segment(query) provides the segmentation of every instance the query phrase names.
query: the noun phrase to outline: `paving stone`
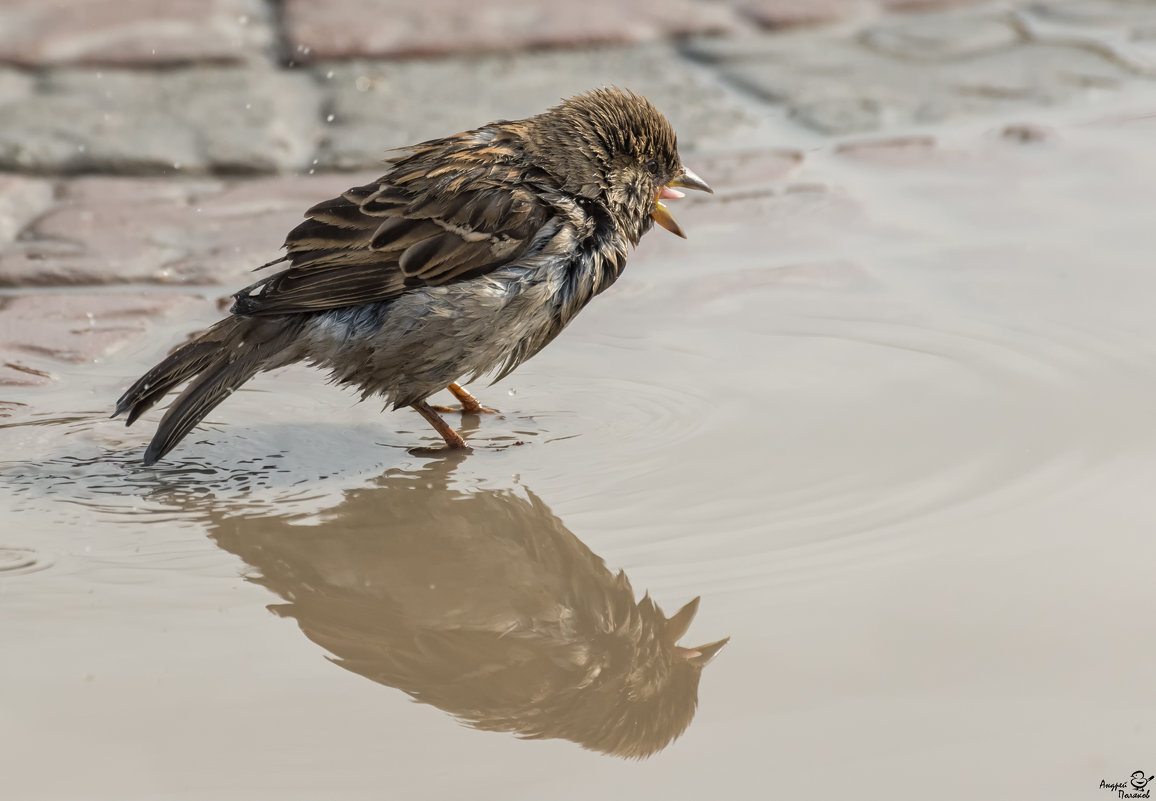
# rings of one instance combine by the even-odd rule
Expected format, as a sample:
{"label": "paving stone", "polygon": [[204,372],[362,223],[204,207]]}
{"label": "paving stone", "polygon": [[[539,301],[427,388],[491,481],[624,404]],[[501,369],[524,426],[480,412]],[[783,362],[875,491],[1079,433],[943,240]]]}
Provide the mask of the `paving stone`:
{"label": "paving stone", "polygon": [[49,181],[17,175],[0,174],[0,248],[7,246],[27,224],[41,214],[52,204],[54,196],[54,185]]}
{"label": "paving stone", "polygon": [[1064,46],[1086,50],[1115,63],[1128,72],[1147,78],[1156,78],[1156,2],[1088,2],[1084,0],[1068,0],[1068,2],[1030,3],[1016,8],[1009,18],[1013,20],[1023,38],[1034,43]]}
{"label": "paving stone", "polygon": [[736,7],[743,13],[764,27],[775,29],[854,22],[868,19],[884,11],[929,11],[987,3],[991,0],[737,0]]}
{"label": "paving stone", "polygon": [[904,136],[876,139],[870,139],[844,143],[836,147],[835,151],[838,155],[861,162],[884,167],[914,168],[946,165],[970,158],[969,154],[957,149],[942,146],[936,138],[931,136]]}
{"label": "paving stone", "polygon": [[744,13],[763,26],[774,29],[823,24],[829,24],[864,18],[874,13],[877,7],[871,0],[739,0],[736,5]]}
{"label": "paving stone", "polygon": [[999,135],[1002,139],[1023,144],[1035,144],[1055,141],[1058,137],[1058,133],[1050,127],[1032,123],[1014,123],[1005,126],[999,131]]}
{"label": "paving stone", "polygon": [[[1012,35],[993,18],[944,15],[939,19],[890,21],[861,36],[839,30],[690,43],[691,53],[716,66],[733,83],[770,103],[784,106],[791,117],[804,128],[835,136],[882,130],[896,126],[936,123],[983,114],[1003,114],[1017,109],[1071,102],[1145,79],[1142,71],[1117,53],[1089,40],[1044,40]],[[951,59],[938,59],[937,48],[957,54]],[[912,69],[912,60],[921,61],[920,69]]]}
{"label": "paving stone", "polygon": [[0,126],[0,169],[47,172],[78,172],[151,173],[180,171],[196,173],[263,173],[299,169],[308,165],[317,128],[318,95],[309,75],[297,72],[231,68],[203,67],[150,72],[63,70],[49,72],[40,80],[35,93],[0,106],[5,125]]}
{"label": "paving stone", "polygon": [[467,0],[436,0],[417,3],[400,0],[284,0],[284,14],[293,58],[300,61],[352,58],[441,55],[609,44],[633,44],[692,34],[733,32],[742,26],[738,15],[725,3],[688,0],[591,0],[580,3],[528,3],[523,0],[488,0],[484,4]]}
{"label": "paving stone", "polygon": [[[19,356],[4,353],[0,349],[0,359],[6,358],[11,360],[0,361],[0,386],[19,386],[23,387],[36,386],[46,386],[52,384],[54,379],[50,372],[31,367],[21,361]],[[13,409],[9,407],[0,407],[0,416],[12,416]]]}
{"label": "paving stone", "polygon": [[762,187],[767,187],[787,180],[792,177],[801,169],[805,157],[801,151],[784,149],[769,149],[731,152],[695,154],[688,166],[710,184],[716,195]]}
{"label": "paving stone", "polygon": [[34,80],[32,76],[20,71],[9,69],[0,69],[0,105],[7,104],[26,97],[31,93],[34,86]]}
{"label": "paving stone", "polygon": [[199,62],[244,62],[267,59],[275,42],[268,7],[262,0],[41,0],[4,0],[2,11],[4,19],[0,29],[0,62],[36,67],[55,64],[117,65],[121,66]]}
{"label": "paving stone", "polygon": [[[32,407],[28,404],[12,401],[8,401],[0,400],[0,418],[18,418],[27,416],[32,412]],[[0,383],[4,383],[5,375],[10,368],[8,365],[0,365]]]}
{"label": "paving stone", "polygon": [[1143,0],[1051,0],[1042,2],[1031,2],[1018,6],[1019,13],[1041,20],[1076,27],[1085,31],[1090,27],[1111,27],[1124,28],[1156,22],[1156,3]]}
{"label": "paving stone", "polygon": [[60,201],[22,232],[19,240],[0,253],[0,286],[49,286],[122,283],[221,284],[235,290],[256,279],[251,270],[277,256],[286,233],[301,220],[304,211],[317,202],[332,197],[371,176],[329,175],[236,181],[232,182],[92,177],[63,182]]}
{"label": "paving stone", "polygon": [[563,98],[600,85],[619,85],[645,94],[671,120],[679,134],[680,148],[685,151],[759,140],[761,120],[749,105],[664,46],[639,48],[498,56],[430,61],[329,63],[317,66],[318,78],[328,87],[327,124],[319,154],[319,168],[352,169],[380,163],[388,149],[471,128],[496,119],[514,119],[542,112]]}
{"label": "paving stone", "polygon": [[991,5],[997,7],[1003,4],[995,4],[988,0],[880,0],[880,4],[885,11],[911,12],[929,12],[960,7],[982,5]]}
{"label": "paving stone", "polygon": [[85,363],[100,359],[147,332],[150,318],[180,310],[199,300],[187,295],[167,294],[54,294],[0,296],[0,385],[17,386],[41,386],[53,382],[55,368],[61,363]]}
{"label": "paving stone", "polygon": [[879,99],[868,97],[833,97],[795,103],[792,109],[792,116],[803,125],[824,134],[839,135],[864,131],[872,131],[883,128],[887,106]]}
{"label": "paving stone", "polygon": [[1005,14],[940,14],[893,19],[866,29],[858,40],[866,46],[883,54],[907,61],[950,61],[979,56],[984,53],[1010,47],[1021,41],[1021,37]]}

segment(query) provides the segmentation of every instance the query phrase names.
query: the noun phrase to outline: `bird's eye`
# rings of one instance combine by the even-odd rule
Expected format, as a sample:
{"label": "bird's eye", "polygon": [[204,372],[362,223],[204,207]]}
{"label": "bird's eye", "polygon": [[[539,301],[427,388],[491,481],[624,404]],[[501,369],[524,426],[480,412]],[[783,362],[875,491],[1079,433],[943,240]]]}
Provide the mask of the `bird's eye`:
{"label": "bird's eye", "polygon": [[659,171],[659,166],[656,160],[651,159],[645,164],[645,168],[653,175],[657,175]]}

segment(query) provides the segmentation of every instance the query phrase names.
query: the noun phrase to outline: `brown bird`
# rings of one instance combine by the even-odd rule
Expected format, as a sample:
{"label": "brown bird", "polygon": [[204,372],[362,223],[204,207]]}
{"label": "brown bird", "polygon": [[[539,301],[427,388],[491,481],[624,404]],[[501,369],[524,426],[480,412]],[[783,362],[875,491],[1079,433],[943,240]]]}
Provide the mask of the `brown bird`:
{"label": "brown bird", "polygon": [[124,392],[113,416],[126,412],[129,426],[177,385],[192,380],[164,415],[143,459],[151,465],[164,456],[217,405],[258,372],[302,361],[327,369],[334,382],[359,388],[363,398],[380,394],[394,409],[412,405],[453,448],[466,448],[464,440],[425,399],[447,387],[471,414],[484,409],[459,383],[493,373],[498,381],[549,343],[592,298],[612,285],[623,271],[628,252],[656,222],[679,236],[685,236],[661,200],[683,196],[677,187],[711,191],[707,184],[682,165],[673,128],[657,109],[642,96],[612,88],[580,94],[542,114],[519,121],[499,121],[465,132],[405,148],[382,178],[312,207],[285,241],[286,255],[266,266],[287,262],[290,266],[236,293],[231,315],[170,355]]}

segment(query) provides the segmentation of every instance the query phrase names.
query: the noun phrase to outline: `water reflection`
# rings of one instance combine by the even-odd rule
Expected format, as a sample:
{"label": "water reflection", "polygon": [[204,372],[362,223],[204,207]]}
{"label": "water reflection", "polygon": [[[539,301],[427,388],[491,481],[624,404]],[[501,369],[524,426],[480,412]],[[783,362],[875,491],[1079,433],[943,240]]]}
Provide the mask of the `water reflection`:
{"label": "water reflection", "polygon": [[727,640],[688,649],[677,644],[697,612],[698,598],[668,619],[648,596],[637,602],[626,574],[613,574],[533,493],[510,490],[460,490],[449,487],[454,460],[437,460],[414,472],[390,471],[369,487],[346,492],[343,502],[320,518],[303,519],[212,511],[208,534],[223,548],[241,557],[258,572],[252,579],[286,600],[271,610],[296,620],[307,637],[330,652],[335,664],[449,712],[475,728],[515,733],[524,738],[565,738],[593,750],[624,757],[645,757],[665,747],[684,731],[694,716],[701,671]]}

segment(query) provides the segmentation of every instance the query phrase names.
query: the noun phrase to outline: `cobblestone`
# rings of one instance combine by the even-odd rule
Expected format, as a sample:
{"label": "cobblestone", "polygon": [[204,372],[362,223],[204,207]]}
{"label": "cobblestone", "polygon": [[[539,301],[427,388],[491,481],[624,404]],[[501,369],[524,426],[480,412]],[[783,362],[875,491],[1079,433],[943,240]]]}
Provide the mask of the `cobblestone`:
{"label": "cobblestone", "polygon": [[16,175],[8,175],[0,174],[0,248],[7,246],[12,242],[23,228],[49,207],[53,200],[54,190],[52,183],[43,180]]}
{"label": "cobblestone", "polygon": [[364,62],[321,64],[316,70],[328,89],[327,124],[318,156],[319,169],[351,169],[381,162],[387,149],[474,127],[495,119],[514,119],[543,111],[565,97],[600,85],[619,85],[644,93],[671,119],[679,133],[681,147],[688,151],[756,138],[759,127],[759,114],[752,114],[735,94],[721,87],[665,47],[602,50],[412,62]]}
{"label": "cobblestone", "polygon": [[693,34],[733,33],[743,26],[738,14],[725,3],[684,0],[588,0],[582,3],[527,3],[522,0],[490,0],[484,4],[465,0],[439,0],[417,3],[394,0],[285,0],[286,24],[294,59],[305,61],[347,58],[425,56],[613,44],[637,44]]}
{"label": "cobblestone", "polygon": [[261,0],[37,0],[4,0],[0,28],[0,62],[32,67],[60,64],[135,66],[196,62],[251,62],[269,57],[274,40],[269,6]]}
{"label": "cobblestone", "polygon": [[52,383],[59,365],[91,362],[108,355],[148,330],[150,318],[174,312],[194,302],[191,296],[168,294],[61,294],[0,297],[0,386],[40,386]]}
{"label": "cobblestone", "polygon": [[[275,7],[256,0],[181,0],[172,4],[120,5],[88,0],[67,20],[56,1],[9,0],[0,14],[0,59],[38,69],[0,69],[0,170],[0,225],[0,288],[123,284],[244,285],[251,269],[275,256],[285,233],[311,204],[379,173],[388,149],[489,121],[537,113],[568,95],[601,84],[628,86],[649,96],[674,121],[686,159],[720,191],[710,204],[683,200],[687,224],[724,225],[740,219],[806,219],[805,208],[823,208],[855,220],[858,213],[834,187],[789,184],[802,172],[806,148],[829,144],[844,158],[902,167],[951,157],[932,134],[903,130],[978,115],[1002,115],[1001,137],[1030,143],[1052,141],[1051,129],[1016,116],[1037,106],[1072,102],[1152,80],[1148,57],[1156,50],[1156,3],[1067,0],[978,5],[966,0],[750,0],[656,3],[537,8],[521,17],[509,2],[474,9],[477,25],[458,24],[441,13],[450,6],[382,3],[379,8],[285,2],[289,42],[310,50],[295,57],[311,63],[293,70],[274,64]],[[162,43],[165,59],[142,55],[139,44],[156,25],[168,25],[176,38],[200,31],[212,41],[199,50]],[[348,60],[362,53],[397,55],[448,52],[441,59]],[[686,41],[574,50],[592,41],[637,43],[692,35]],[[127,69],[100,68],[122,37],[136,39],[115,51]],[[365,47],[325,40],[324,36],[364,37]],[[883,9],[935,12],[878,16]],[[87,39],[80,21],[97,19]],[[141,12],[132,26],[124,8]],[[665,242],[640,254],[665,252]],[[792,31],[755,32],[759,26]],[[841,25],[802,29],[826,21]],[[629,27],[614,22],[632,14]]]}
{"label": "cobblestone", "polygon": [[277,256],[286,232],[301,219],[304,209],[369,177],[365,176],[332,175],[232,182],[91,177],[62,182],[59,201],[20,232],[19,241],[0,257],[0,286],[46,286],[127,283],[188,284],[221,284],[237,288],[254,279],[250,271]]}
{"label": "cobblestone", "polygon": [[980,4],[988,0],[880,0],[876,2],[869,0],[737,0],[736,6],[740,11],[765,27],[775,29],[864,21],[886,11],[925,11]]}
{"label": "cobblestone", "polygon": [[868,0],[740,0],[738,8],[762,26],[774,29],[813,25],[828,24],[866,18],[876,11],[876,5]]}
{"label": "cobblestone", "polygon": [[922,62],[946,62],[979,57],[987,53],[1011,47],[1020,40],[1020,35],[1005,15],[984,14],[980,15],[954,15],[950,25],[937,17],[924,17],[897,24],[882,24],[869,27],[860,35],[859,42],[876,52],[902,60]]}
{"label": "cobblestone", "polygon": [[34,83],[32,77],[21,72],[8,69],[0,69],[0,105],[7,104],[26,97],[31,93]]}
{"label": "cobblestone", "polygon": [[[537,113],[567,95],[602,84],[626,85],[648,95],[676,122],[686,151],[792,144],[795,133],[838,137],[1063,103],[1156,79],[1156,3],[1085,0],[983,4],[962,0],[733,0],[679,0],[673,7],[646,0],[606,7],[486,5],[461,18],[445,14],[458,4],[318,4],[288,0],[283,11],[295,59],[311,62],[306,69],[277,68],[272,59],[274,9],[256,0],[185,0],[142,12],[134,41],[143,41],[152,27],[231,26],[253,35],[236,60],[211,50],[165,49],[170,58],[198,63],[166,70],[51,67],[59,61],[87,64],[127,18],[103,0],[86,0],[74,19],[53,21],[43,5],[21,0],[3,11],[28,37],[0,34],[31,49],[36,36],[56,43],[25,61],[47,69],[31,72],[0,69],[0,169],[58,175],[74,173],[234,175],[372,169],[390,148],[499,119]],[[691,35],[686,42],[574,50],[591,41],[634,42]],[[435,59],[348,60],[361,54],[394,55],[444,52],[452,57]],[[104,20],[86,40],[76,25],[88,15]],[[936,12],[879,16],[880,9],[929,10]],[[797,29],[787,33],[752,33],[758,26]],[[800,25],[842,21],[841,26],[801,30]],[[143,66],[126,46],[122,63]],[[233,59],[241,66],[213,66],[208,62]],[[229,38],[219,31],[205,36],[216,43]],[[462,57],[475,50],[502,51]],[[566,45],[572,49],[525,50]]]}
{"label": "cobblestone", "polygon": [[0,106],[6,124],[0,127],[0,168],[44,172],[125,172],[258,173],[302,169],[308,165],[317,127],[319,99],[309,76],[298,72],[232,68],[198,67],[161,72],[66,70],[51,71],[38,81],[33,92]]}
{"label": "cobblestone", "polygon": [[1151,18],[1152,5],[1122,4],[1100,17],[1107,29],[1085,30],[1040,25],[1035,21],[1048,7],[1028,4],[1011,14],[998,5],[924,16],[894,17],[856,31],[830,30],[801,34],[695,41],[690,47],[693,55],[714,66],[741,88],[771,104],[782,106],[798,124],[825,135],[839,136],[916,124],[931,124],[964,117],[1074,101],[1156,77],[1146,44],[1136,38],[1134,32]]}

